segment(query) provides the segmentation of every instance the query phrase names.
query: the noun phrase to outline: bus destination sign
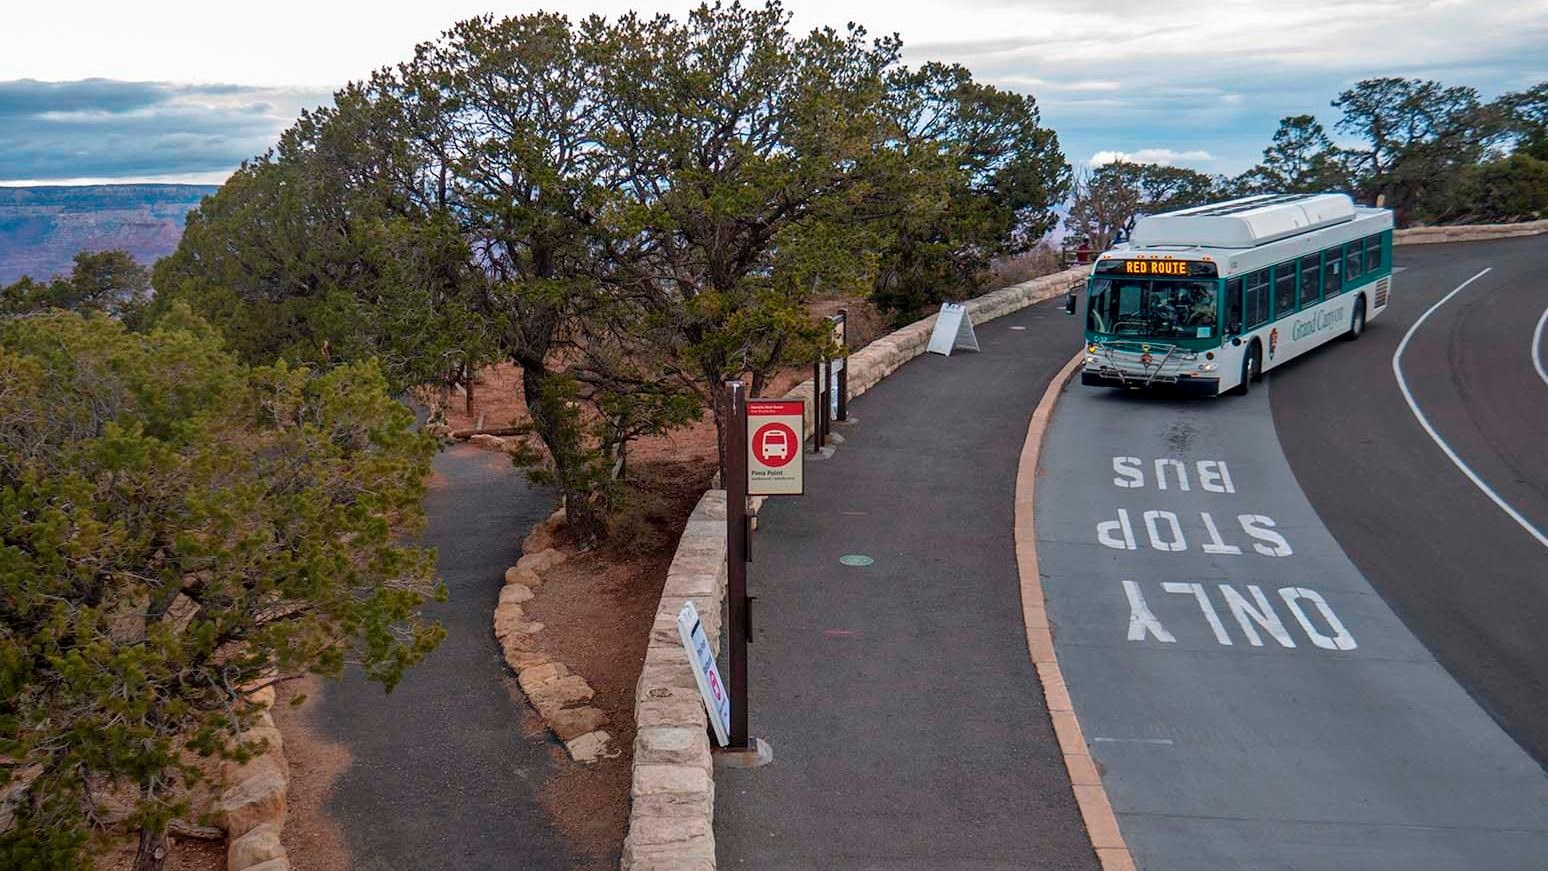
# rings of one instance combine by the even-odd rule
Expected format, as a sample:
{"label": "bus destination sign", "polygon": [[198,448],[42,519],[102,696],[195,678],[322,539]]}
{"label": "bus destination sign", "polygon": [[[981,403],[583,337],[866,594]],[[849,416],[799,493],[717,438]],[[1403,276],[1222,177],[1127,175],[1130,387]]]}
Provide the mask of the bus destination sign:
{"label": "bus destination sign", "polygon": [[1113,274],[1137,276],[1178,277],[1215,277],[1218,273],[1214,263],[1172,259],[1106,259],[1098,262],[1097,274],[1109,275]]}

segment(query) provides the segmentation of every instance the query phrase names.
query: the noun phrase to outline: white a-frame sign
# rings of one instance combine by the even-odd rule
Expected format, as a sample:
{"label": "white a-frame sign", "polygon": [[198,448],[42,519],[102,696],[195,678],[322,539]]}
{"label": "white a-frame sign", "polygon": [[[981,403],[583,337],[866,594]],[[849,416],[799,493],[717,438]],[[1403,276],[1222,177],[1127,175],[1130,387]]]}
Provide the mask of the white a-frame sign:
{"label": "white a-frame sign", "polygon": [[963,304],[946,303],[942,305],[928,347],[928,352],[949,356],[955,349],[969,349],[976,352],[980,350],[968,313]]}

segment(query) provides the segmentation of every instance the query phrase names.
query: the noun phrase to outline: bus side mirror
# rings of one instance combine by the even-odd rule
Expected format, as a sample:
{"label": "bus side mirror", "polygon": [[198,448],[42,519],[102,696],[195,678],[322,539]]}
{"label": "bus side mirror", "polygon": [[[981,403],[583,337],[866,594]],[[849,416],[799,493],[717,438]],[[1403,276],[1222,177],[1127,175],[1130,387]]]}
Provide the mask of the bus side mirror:
{"label": "bus side mirror", "polygon": [[1075,291],[1072,290],[1067,293],[1064,306],[1064,310],[1067,315],[1075,315],[1077,306],[1077,297]]}

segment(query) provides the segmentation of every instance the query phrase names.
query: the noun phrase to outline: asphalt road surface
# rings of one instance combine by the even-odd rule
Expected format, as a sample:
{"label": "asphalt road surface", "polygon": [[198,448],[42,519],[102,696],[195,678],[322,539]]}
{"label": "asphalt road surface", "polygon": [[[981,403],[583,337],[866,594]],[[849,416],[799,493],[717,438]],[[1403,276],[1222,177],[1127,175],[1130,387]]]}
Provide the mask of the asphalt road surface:
{"label": "asphalt road surface", "polygon": [[1297,479],[1350,559],[1450,672],[1540,764],[1548,763],[1548,550],[1456,466],[1421,426],[1397,386],[1391,363],[1397,346],[1414,322],[1453,289],[1485,268],[1490,270],[1433,312],[1412,336],[1401,363],[1415,402],[1438,434],[1478,477],[1537,531],[1548,531],[1548,387],[1533,362],[1548,359],[1548,348],[1534,347],[1534,331],[1548,307],[1548,236],[1494,242],[1397,249],[1393,304],[1358,343],[1308,355],[1271,375],[1275,423]]}
{"label": "asphalt road surface", "polygon": [[317,720],[325,735],[349,748],[352,762],[336,783],[326,808],[342,829],[350,856],[350,871],[508,871],[512,869],[570,869],[577,864],[556,835],[538,797],[556,759],[545,729],[531,721],[524,701],[513,695],[490,622],[505,569],[519,557],[519,536],[550,511],[551,497],[530,487],[506,456],[461,445],[440,453],[433,462],[438,481],[428,494],[426,543],[438,549],[438,571],[450,590],[448,602],[427,609],[449,629],[444,642],[388,695],[352,670],[342,682],[326,684]]}
{"label": "asphalt road surface", "polygon": [[1544,516],[1544,395],[1527,355],[1528,335],[1547,299],[1531,278],[1532,262],[1548,267],[1544,240],[1437,249],[1399,249],[1394,303],[1357,344],[1335,343],[1269,375],[1269,389],[1244,398],[1186,401],[1071,387],[1057,409],[1044,447],[1037,522],[1045,594],[1066,681],[1130,848],[1144,869],[1542,869],[1548,856],[1548,776],[1523,746],[1542,731],[1543,632],[1544,548],[1455,468],[1420,426],[1395,385],[1391,355],[1412,321],[1440,297],[1496,260],[1501,264],[1432,315],[1404,353],[1404,368],[1418,403],[1477,473],[1526,516]]}
{"label": "asphalt road surface", "polygon": [[[769,499],[755,537],[749,582],[756,626],[749,659],[751,732],[771,742],[775,761],[764,769],[716,771],[716,835],[721,869],[1090,869],[1097,863],[1084,831],[1027,648],[1021,612],[1012,527],[1016,468],[1028,421],[1050,378],[1079,346],[1079,325],[1055,301],[977,326],[982,352],[918,357],[849,406],[859,423],[837,430],[848,440],[829,461],[807,462],[805,496]],[[853,568],[838,562],[845,555],[867,555],[873,564]]]}

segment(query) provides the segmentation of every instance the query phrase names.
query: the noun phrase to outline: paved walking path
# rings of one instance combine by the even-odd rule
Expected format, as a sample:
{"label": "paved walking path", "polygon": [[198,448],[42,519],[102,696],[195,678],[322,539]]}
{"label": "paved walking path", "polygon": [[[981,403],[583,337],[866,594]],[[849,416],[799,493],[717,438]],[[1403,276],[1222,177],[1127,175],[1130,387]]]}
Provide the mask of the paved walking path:
{"label": "paved walking path", "polygon": [[324,687],[317,723],[328,737],[347,746],[353,761],[335,784],[327,809],[344,832],[353,871],[506,871],[513,869],[568,869],[576,865],[557,837],[537,797],[555,761],[546,731],[533,721],[522,698],[514,697],[489,624],[505,569],[519,557],[519,536],[550,511],[550,498],[530,486],[505,456],[460,445],[442,453],[433,461],[438,480],[425,502],[430,520],[424,541],[438,548],[438,569],[449,589],[449,601],[428,610],[449,629],[445,641],[389,695],[354,672]]}
{"label": "paved walking path", "polygon": [[[776,761],[765,769],[716,771],[716,831],[721,869],[1083,869],[1096,867],[1026,648],[1012,528],[1016,469],[1030,417],[1050,378],[1080,345],[1079,326],[1052,301],[977,327],[982,353],[919,357],[850,405],[857,425],[834,428],[848,440],[830,460],[808,463],[805,497],[770,500],[762,512],[749,579],[756,624],[750,662],[752,733],[772,743]],[[875,564],[855,569],[838,562],[846,553],[870,556]]]}

